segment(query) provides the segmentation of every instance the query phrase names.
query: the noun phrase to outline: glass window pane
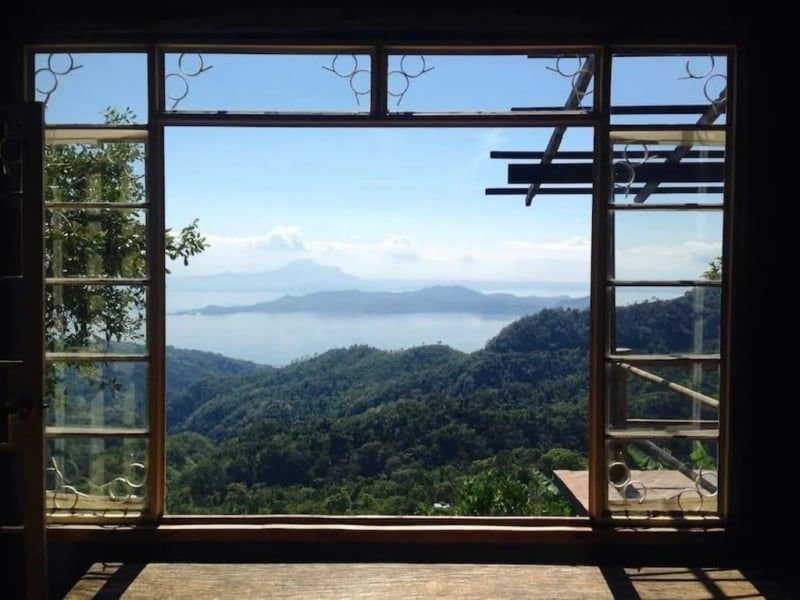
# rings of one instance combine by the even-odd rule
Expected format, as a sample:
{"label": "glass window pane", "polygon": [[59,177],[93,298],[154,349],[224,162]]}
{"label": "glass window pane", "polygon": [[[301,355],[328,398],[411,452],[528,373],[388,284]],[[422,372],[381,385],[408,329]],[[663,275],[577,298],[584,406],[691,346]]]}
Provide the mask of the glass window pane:
{"label": "glass window pane", "polygon": [[651,288],[616,288],[615,293],[616,310],[612,331],[614,335],[612,348],[623,348],[633,354],[716,353],[720,352],[721,296],[719,288],[697,286],[690,288],[681,287]]}
{"label": "glass window pane", "polygon": [[608,442],[606,478],[608,482],[607,509],[613,514],[655,516],[668,514],[675,515],[716,515],[718,511],[719,483],[717,475],[719,462],[719,443],[714,440],[671,440],[660,439],[612,440]]}
{"label": "glass window pane", "polygon": [[105,142],[99,143],[88,142],[84,143],[47,143],[45,150],[45,202],[87,203],[91,202],[114,203],[137,203],[146,201],[145,163],[146,144],[137,142]]}
{"label": "glass window pane", "polygon": [[225,53],[168,53],[165,57],[165,109],[170,111],[259,112],[306,112],[329,111],[348,113],[367,112],[370,107],[370,56],[362,54],[247,54]]}
{"label": "glass window pane", "polygon": [[[592,109],[594,57],[588,54],[559,56],[527,55],[437,55],[390,55],[388,66],[388,106],[390,112],[505,112],[541,110]],[[574,101],[567,105],[570,96]]]}
{"label": "glass window pane", "polygon": [[45,489],[46,497],[46,509],[49,516],[70,515],[119,516],[135,516],[146,508],[147,502],[146,476],[147,472],[147,440],[143,438],[82,437],[78,438],[51,438],[47,440]]}
{"label": "glass window pane", "polygon": [[106,427],[121,428],[147,428],[148,403],[147,398],[147,382],[148,366],[143,362],[99,362],[78,364],[58,363],[48,363],[46,369],[46,396],[49,407],[47,413],[47,426],[64,427],[90,427],[94,429]]}
{"label": "glass window pane", "polygon": [[722,204],[724,200],[726,162],[724,134],[701,143],[695,143],[690,137],[687,141],[673,140],[659,140],[657,133],[652,140],[635,141],[635,132],[628,141],[623,139],[612,144],[614,165],[613,170],[614,183],[612,199],[615,204]]}
{"label": "glass window pane", "polygon": [[45,221],[45,264],[47,277],[123,277],[128,278],[145,277],[147,273],[146,254],[146,210],[80,208],[76,210],[46,210]]}
{"label": "glass window pane", "polygon": [[82,352],[140,353],[146,350],[146,286],[93,286],[71,285],[46,285],[46,350],[53,352]]}
{"label": "glass window pane", "polygon": [[613,243],[615,279],[629,281],[691,281],[702,279],[710,263],[722,255],[723,213],[718,211],[674,212],[650,211],[618,211],[613,214]]}
{"label": "glass window pane", "polygon": [[611,122],[615,124],[627,123],[674,124],[695,124],[703,117],[705,123],[725,124],[726,120],[727,78],[727,55],[713,54],[642,56],[616,55],[612,60],[611,101]]}
{"label": "glass window pane", "polygon": [[624,362],[624,355],[621,361],[608,364],[607,386],[608,424],[610,429],[626,431],[654,430],[678,432],[700,429],[718,431],[719,408],[719,366],[718,362],[677,367],[652,366]]}
{"label": "glass window pane", "polygon": [[36,91],[35,99],[46,104],[46,123],[51,124],[103,124],[107,122],[108,111],[130,109],[132,122],[145,123],[147,119],[147,55],[143,53],[60,53],[37,53],[34,59],[34,83]]}

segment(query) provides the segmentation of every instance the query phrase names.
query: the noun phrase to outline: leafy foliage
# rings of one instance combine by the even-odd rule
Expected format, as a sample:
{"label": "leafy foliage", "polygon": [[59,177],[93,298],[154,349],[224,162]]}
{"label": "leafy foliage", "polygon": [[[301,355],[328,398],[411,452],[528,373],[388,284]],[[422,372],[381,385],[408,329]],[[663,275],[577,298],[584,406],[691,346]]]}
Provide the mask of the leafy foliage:
{"label": "leafy foliage", "polygon": [[[390,352],[362,346],[335,349],[277,370],[270,368],[231,376],[205,377],[169,400],[183,419],[170,422],[170,443],[183,444],[201,434],[204,455],[196,464],[175,464],[169,453],[170,512],[280,512],[334,514],[569,514],[570,509],[552,481],[554,469],[586,469],[588,396],[588,310],[549,309],[511,323],[481,350],[467,355],[440,344]],[[696,317],[697,299],[693,291],[673,300],[651,300],[618,309],[622,339],[645,352],[676,351],[687,347]],[[629,384],[630,407],[645,416],[674,417],[688,415],[690,403],[638,379]],[[718,305],[705,291],[707,340],[717,344]],[[634,463],[654,469],[659,464],[641,452],[630,457]],[[711,393],[717,380],[711,374],[705,377],[701,388]],[[696,449],[686,446],[686,460]]]}
{"label": "leafy foliage", "polygon": [[[44,224],[44,269],[48,278],[98,278],[113,281],[98,285],[54,284],[46,286],[44,323],[47,350],[54,352],[88,351],[93,352],[146,351],[146,285],[113,284],[114,279],[140,279],[148,276],[146,211],[137,207],[148,199],[144,176],[145,148],[143,142],[121,141],[92,143],[48,144],[45,148],[45,199],[49,203]],[[146,378],[143,364],[79,363],[72,361],[51,362],[46,365],[45,392],[51,407],[48,416],[51,424],[141,426],[145,419]],[[189,259],[209,247],[195,220],[177,234],[166,230],[166,257],[173,260],[181,258],[186,265]],[[109,108],[105,114],[105,125],[124,126],[135,122],[135,115],[129,110]],[[99,413],[87,407],[99,401],[104,410]]]}

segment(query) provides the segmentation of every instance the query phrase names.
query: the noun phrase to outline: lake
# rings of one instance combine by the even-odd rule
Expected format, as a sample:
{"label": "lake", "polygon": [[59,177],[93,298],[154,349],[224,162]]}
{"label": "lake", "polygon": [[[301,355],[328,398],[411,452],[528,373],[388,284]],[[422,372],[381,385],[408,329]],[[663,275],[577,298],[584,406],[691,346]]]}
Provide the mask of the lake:
{"label": "lake", "polygon": [[[166,322],[167,345],[219,353],[232,357],[277,366],[334,348],[363,344],[386,350],[396,350],[420,345],[441,343],[465,352],[478,350],[516,318],[451,313],[390,315],[334,316],[311,313],[242,313],[216,316],[193,314],[178,315],[168,314]],[[244,305],[273,300],[285,294],[257,291],[206,292],[167,290],[167,312],[200,308],[208,305],[231,306]],[[634,291],[624,290],[625,303],[647,299],[657,294],[664,298],[674,296],[685,290],[654,290],[642,288]],[[502,291],[519,295],[558,295],[553,290],[526,289]]]}
{"label": "lake", "polygon": [[[420,345],[441,343],[465,352],[479,350],[506,325],[517,319],[510,317],[496,317],[471,314],[427,314],[332,316],[310,313],[245,313],[213,316],[193,314],[177,315],[169,313],[212,305],[225,306],[247,305],[277,299],[285,294],[265,291],[205,291],[176,289],[167,288],[166,344],[177,347],[220,353],[230,357],[278,366],[334,348],[362,344],[386,350],[396,350]],[[569,291],[574,293],[574,287],[565,286],[563,290],[550,287],[480,290],[511,293],[518,295],[558,295]]]}
{"label": "lake", "polygon": [[273,314],[241,313],[219,316],[193,315],[168,315],[166,325],[167,343],[172,346],[215,352],[231,357],[278,366],[334,348],[362,344],[388,350],[407,348],[424,344],[442,343],[467,353],[479,349],[514,318],[492,318],[471,314],[433,314],[342,316],[330,316],[307,313],[291,313]]}

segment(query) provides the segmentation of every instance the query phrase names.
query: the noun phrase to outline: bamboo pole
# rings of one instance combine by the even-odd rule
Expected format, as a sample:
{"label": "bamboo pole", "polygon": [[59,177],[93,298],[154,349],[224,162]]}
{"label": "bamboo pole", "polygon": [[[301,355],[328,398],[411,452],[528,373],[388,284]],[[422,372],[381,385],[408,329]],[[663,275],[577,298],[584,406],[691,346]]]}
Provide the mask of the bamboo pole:
{"label": "bamboo pole", "polygon": [[626,363],[617,363],[619,367],[626,370],[632,374],[646,380],[663,386],[673,391],[677,392],[714,408],[719,408],[719,400],[673,382],[654,374]]}

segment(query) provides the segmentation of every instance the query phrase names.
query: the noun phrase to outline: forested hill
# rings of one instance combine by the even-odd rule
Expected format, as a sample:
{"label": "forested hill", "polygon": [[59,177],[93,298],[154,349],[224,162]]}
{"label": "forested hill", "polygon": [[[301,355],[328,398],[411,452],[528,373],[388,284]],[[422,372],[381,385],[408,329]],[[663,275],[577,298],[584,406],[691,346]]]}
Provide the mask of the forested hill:
{"label": "forested hill", "polygon": [[[244,512],[358,512],[405,513],[429,510],[432,502],[462,502],[469,477],[505,477],[529,487],[532,480],[555,467],[579,468],[586,451],[589,311],[574,309],[547,309],[509,324],[480,351],[466,354],[438,344],[399,351],[383,351],[363,346],[335,349],[279,369],[267,368],[230,376],[211,377],[170,392],[169,454],[170,511],[177,512],[207,511]],[[650,301],[620,308],[616,316],[619,343],[637,352],[685,352],[694,349],[695,303],[689,295],[672,300]],[[704,304],[704,353],[719,347],[719,295],[708,289]],[[506,510],[516,514],[567,509],[556,501],[546,510],[540,495],[537,505]],[[502,508],[486,509],[493,514],[506,514]]]}
{"label": "forested hill", "polygon": [[[583,359],[573,365],[563,360],[577,352],[587,354],[589,335],[589,310],[545,309],[513,322],[487,343],[484,350],[466,354],[442,345],[417,347],[401,351],[383,351],[364,346],[333,349],[318,356],[279,368],[239,368],[234,377],[221,377],[216,373],[188,385],[170,381],[170,430],[191,430],[220,439],[234,435],[258,419],[271,418],[288,421],[316,416],[339,416],[359,413],[370,407],[403,397],[413,397],[425,393],[458,394],[471,391],[472,387],[501,386],[509,375],[531,384],[543,378],[534,372],[508,373],[498,367],[507,366],[517,354],[535,354],[533,371],[541,367],[555,380],[582,369]],[[618,345],[637,353],[691,352],[695,350],[695,307],[693,298],[686,295],[673,300],[653,300],[620,307],[616,314]],[[714,290],[706,290],[702,352],[716,351],[719,344],[719,294]],[[191,378],[190,372],[183,372],[187,383]]]}
{"label": "forested hill", "polygon": [[[209,395],[221,382],[234,381],[240,377],[272,369],[272,367],[264,366],[252,362],[232,358],[216,353],[167,347],[166,352],[166,387],[167,397],[171,401],[167,405],[167,423],[173,423],[184,419],[210,397]],[[193,384],[196,392],[189,396],[182,395]],[[181,402],[172,402],[172,400],[181,398]]]}

